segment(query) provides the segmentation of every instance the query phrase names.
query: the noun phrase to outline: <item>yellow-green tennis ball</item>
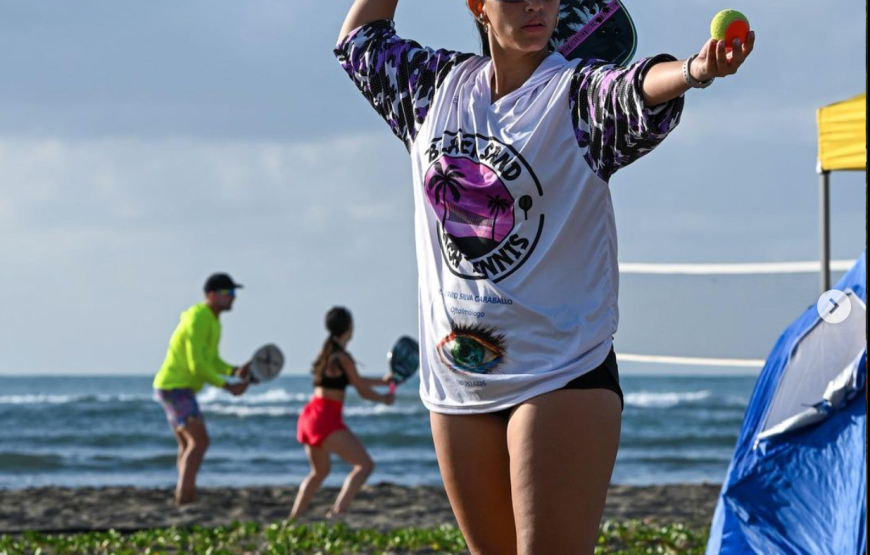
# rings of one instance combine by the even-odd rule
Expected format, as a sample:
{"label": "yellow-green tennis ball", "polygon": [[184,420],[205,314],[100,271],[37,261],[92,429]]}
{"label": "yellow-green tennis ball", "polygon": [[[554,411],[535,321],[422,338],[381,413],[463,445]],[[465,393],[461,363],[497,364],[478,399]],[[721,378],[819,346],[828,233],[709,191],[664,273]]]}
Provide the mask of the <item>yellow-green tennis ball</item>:
{"label": "yellow-green tennis ball", "polygon": [[711,23],[711,37],[717,40],[725,40],[726,49],[730,50],[734,39],[740,39],[741,43],[745,44],[750,29],[748,20],[745,15],[736,10],[730,9],[726,9],[721,11],[715,15]]}

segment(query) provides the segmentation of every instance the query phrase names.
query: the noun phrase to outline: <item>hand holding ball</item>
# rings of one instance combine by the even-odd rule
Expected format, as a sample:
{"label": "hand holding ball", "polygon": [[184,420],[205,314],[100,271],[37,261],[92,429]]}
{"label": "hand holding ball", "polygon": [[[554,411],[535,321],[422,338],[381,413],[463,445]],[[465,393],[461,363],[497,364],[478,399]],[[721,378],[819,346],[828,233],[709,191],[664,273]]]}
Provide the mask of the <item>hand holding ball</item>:
{"label": "hand holding ball", "polygon": [[731,9],[727,9],[719,12],[713,19],[711,23],[711,35],[713,39],[725,41],[726,50],[731,51],[734,39],[739,39],[742,45],[746,43],[748,35],[750,29],[748,19],[739,11]]}

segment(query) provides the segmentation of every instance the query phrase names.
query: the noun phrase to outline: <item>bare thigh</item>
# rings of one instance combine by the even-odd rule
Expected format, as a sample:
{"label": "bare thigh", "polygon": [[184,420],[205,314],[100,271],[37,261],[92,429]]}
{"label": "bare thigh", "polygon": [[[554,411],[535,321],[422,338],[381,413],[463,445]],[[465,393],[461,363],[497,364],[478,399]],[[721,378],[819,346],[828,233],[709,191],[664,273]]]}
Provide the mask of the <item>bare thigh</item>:
{"label": "bare thigh", "polygon": [[621,419],[621,408],[618,396],[611,391],[600,389],[587,390],[559,390],[536,397],[516,407],[512,412],[508,427],[508,443],[513,494],[513,505],[520,554],[557,553],[567,555],[592,555],[596,540],[619,442]]}
{"label": "bare thigh", "polygon": [[312,471],[321,479],[325,478],[330,473],[330,455],[328,451],[321,447],[314,447],[310,445],[305,445],[306,454]]}
{"label": "bare thigh", "polygon": [[365,447],[362,443],[353,433],[348,430],[338,430],[327,437],[322,444],[322,448],[337,455],[352,465],[364,466],[371,463],[371,459]]}
{"label": "bare thigh", "polygon": [[510,463],[507,445],[507,418],[504,414],[448,415],[429,413],[439,467],[452,508],[471,552],[475,555],[510,555],[516,553],[516,542],[514,518],[512,513]]}

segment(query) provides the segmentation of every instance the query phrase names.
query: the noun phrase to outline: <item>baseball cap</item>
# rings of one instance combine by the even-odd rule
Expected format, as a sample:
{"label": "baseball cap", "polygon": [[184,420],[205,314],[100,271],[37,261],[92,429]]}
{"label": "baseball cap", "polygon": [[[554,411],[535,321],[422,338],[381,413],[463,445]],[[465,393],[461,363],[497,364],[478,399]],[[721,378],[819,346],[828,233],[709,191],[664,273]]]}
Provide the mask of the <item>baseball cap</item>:
{"label": "baseball cap", "polygon": [[235,283],[229,275],[225,273],[215,273],[208,277],[204,286],[204,292],[206,293],[228,289],[240,289],[244,287],[241,284]]}

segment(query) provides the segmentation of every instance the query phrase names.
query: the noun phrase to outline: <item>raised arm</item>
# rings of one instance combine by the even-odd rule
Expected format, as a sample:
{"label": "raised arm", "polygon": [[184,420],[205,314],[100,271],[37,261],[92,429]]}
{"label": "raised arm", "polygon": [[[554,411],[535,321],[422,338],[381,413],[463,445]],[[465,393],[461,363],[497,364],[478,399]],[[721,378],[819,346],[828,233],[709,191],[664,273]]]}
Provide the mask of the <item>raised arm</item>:
{"label": "raised arm", "polygon": [[377,378],[373,378],[365,377],[361,376],[360,379],[366,384],[370,387],[388,386],[391,382],[388,376]]}
{"label": "raised arm", "polygon": [[[652,151],[679,124],[684,102],[684,93],[690,88],[682,74],[683,63],[667,53],[649,58],[644,58],[626,67],[616,67],[594,60],[578,66],[573,77],[570,99],[570,107],[577,141],[591,169],[604,181],[608,181],[614,173]],[[703,82],[715,77],[723,77],[736,73],[753,49],[756,36],[751,32],[745,44],[736,44],[731,53],[727,53],[723,42],[708,40],[688,66],[691,79]]]}
{"label": "raised arm", "polygon": [[386,19],[392,20],[394,18],[398,0],[355,0],[342,26],[338,40],[340,43],[351,31],[371,22]]}
{"label": "raised arm", "polygon": [[[754,30],[749,35],[744,45],[736,38],[730,53],[726,52],[725,41],[708,40],[689,66],[690,75],[697,81],[702,82],[735,74],[754,48],[755,36]],[[682,71],[683,61],[657,63],[648,72],[643,83],[643,91],[644,101],[647,107],[655,106],[669,101],[681,95],[690,89],[683,78]]]}
{"label": "raised arm", "polygon": [[427,48],[414,41],[400,38],[396,33],[393,18],[398,0],[356,0],[349,13],[342,29],[342,36],[333,51],[339,63],[366,99],[389,126],[391,130],[410,150],[432,104],[436,90],[456,66],[473,55],[448,50]]}
{"label": "raised arm", "polygon": [[350,384],[356,388],[360,396],[368,400],[388,404],[393,404],[394,396],[390,394],[380,394],[372,389],[372,380],[360,376],[351,358],[345,354],[341,354],[339,359],[339,363],[348,378]]}

